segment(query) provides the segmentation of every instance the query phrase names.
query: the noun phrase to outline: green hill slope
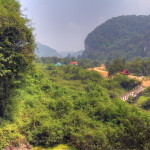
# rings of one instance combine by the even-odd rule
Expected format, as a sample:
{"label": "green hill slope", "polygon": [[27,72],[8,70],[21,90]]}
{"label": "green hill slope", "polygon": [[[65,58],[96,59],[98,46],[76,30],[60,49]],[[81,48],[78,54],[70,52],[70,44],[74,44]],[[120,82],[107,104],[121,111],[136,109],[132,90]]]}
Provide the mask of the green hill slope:
{"label": "green hill slope", "polygon": [[0,132],[0,148],[10,143],[10,142],[16,144],[23,138],[31,144],[37,146],[52,147],[59,144],[65,144],[69,145],[73,148],[84,150],[101,150],[113,149],[117,150],[122,149],[150,149],[150,138],[149,134],[150,128],[150,119],[147,113],[135,107],[129,105],[128,103],[124,102],[117,98],[118,95],[127,90],[123,88],[122,84],[128,84],[130,79],[124,76],[106,80],[96,72],[88,71],[77,66],[64,66],[51,68],[46,67],[42,64],[29,75],[25,77],[24,87],[17,89],[18,93],[12,96],[11,98],[14,102],[16,106],[13,114],[14,118],[13,122],[11,122],[1,119]]}
{"label": "green hill slope", "polygon": [[120,57],[124,57],[128,59],[132,58],[133,57],[139,56],[143,57],[150,56],[150,35],[149,37],[150,29],[150,16],[138,16],[132,15],[130,16],[123,16],[112,18],[96,28],[95,30],[90,33],[89,34],[85,40],[85,50],[82,56],[84,58],[97,59],[103,61],[108,60],[112,60],[115,58]]}

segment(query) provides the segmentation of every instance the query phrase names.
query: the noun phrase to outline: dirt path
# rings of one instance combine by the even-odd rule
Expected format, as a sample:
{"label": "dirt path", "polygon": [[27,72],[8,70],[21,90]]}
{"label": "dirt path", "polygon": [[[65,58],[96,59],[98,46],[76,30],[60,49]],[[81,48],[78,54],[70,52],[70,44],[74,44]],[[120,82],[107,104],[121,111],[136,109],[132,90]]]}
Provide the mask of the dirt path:
{"label": "dirt path", "polygon": [[[101,74],[104,78],[108,78],[108,71],[106,69],[104,64],[103,64],[99,67],[89,68],[88,70],[92,71],[96,71]],[[146,87],[150,86],[150,78],[145,78],[144,76],[140,77],[135,76],[131,75],[128,75],[128,77],[132,79],[136,79],[142,82],[142,84],[140,84],[144,87]]]}
{"label": "dirt path", "polygon": [[128,77],[132,79],[135,79],[141,81],[143,83],[141,84],[143,87],[147,87],[150,86],[150,78],[143,77],[145,76],[140,77],[129,75]]}
{"label": "dirt path", "polygon": [[31,150],[32,148],[32,146],[30,144],[23,140],[21,140],[19,145],[15,146],[17,145],[13,144],[13,143],[8,146],[7,146],[2,150]]}
{"label": "dirt path", "polygon": [[108,71],[106,71],[105,66],[103,63],[100,67],[89,68],[88,70],[92,71],[96,71],[100,74],[105,78],[108,78]]}

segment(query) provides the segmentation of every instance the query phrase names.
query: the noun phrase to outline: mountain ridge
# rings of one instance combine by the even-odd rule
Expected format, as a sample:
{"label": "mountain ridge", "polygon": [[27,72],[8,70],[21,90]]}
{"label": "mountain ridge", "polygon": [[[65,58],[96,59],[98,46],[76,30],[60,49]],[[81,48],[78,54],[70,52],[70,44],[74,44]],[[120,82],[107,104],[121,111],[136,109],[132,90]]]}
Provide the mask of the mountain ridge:
{"label": "mountain ridge", "polygon": [[59,52],[56,50],[50,47],[39,42],[36,42],[36,47],[35,54],[39,57],[50,57],[54,56],[57,57],[61,57],[61,58],[69,56],[71,57],[75,57],[77,58],[80,54],[81,56],[84,50],[74,51],[63,51]]}
{"label": "mountain ridge", "polygon": [[35,54],[40,57],[49,57],[47,56],[51,57],[54,56],[58,57],[62,57],[55,49],[51,48],[50,47],[39,42],[36,42],[37,48],[36,46]]}

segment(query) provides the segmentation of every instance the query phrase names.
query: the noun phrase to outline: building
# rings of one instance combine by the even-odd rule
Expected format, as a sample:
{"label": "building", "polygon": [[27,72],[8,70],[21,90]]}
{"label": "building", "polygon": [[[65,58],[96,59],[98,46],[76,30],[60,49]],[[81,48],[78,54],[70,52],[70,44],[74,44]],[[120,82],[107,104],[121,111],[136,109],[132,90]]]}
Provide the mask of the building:
{"label": "building", "polygon": [[78,63],[76,62],[70,62],[71,65],[78,65]]}
{"label": "building", "polygon": [[124,69],[121,73],[121,74],[126,75],[130,75],[129,71],[126,69]]}
{"label": "building", "polygon": [[57,66],[61,66],[63,64],[60,62],[58,62],[54,65]]}

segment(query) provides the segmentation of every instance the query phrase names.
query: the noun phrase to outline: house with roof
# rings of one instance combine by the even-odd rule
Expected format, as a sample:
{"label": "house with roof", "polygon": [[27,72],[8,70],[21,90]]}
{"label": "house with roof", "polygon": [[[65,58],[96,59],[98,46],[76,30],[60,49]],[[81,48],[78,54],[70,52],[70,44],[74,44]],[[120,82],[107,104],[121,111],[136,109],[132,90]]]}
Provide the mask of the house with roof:
{"label": "house with roof", "polygon": [[70,62],[70,65],[78,65],[78,63],[76,62]]}
{"label": "house with roof", "polygon": [[57,66],[61,66],[63,64],[60,62],[58,62],[54,65]]}
{"label": "house with roof", "polygon": [[126,75],[130,75],[129,71],[126,69],[124,69],[121,73],[121,74]]}

